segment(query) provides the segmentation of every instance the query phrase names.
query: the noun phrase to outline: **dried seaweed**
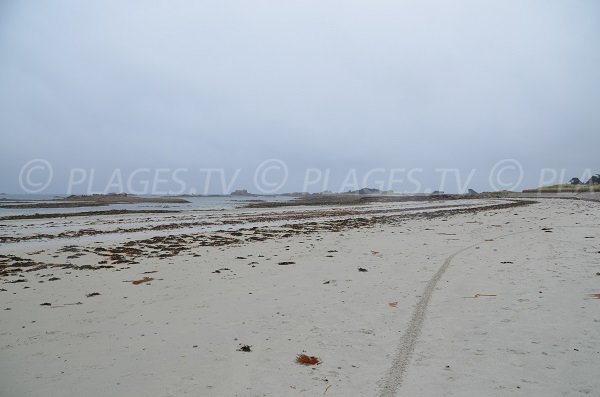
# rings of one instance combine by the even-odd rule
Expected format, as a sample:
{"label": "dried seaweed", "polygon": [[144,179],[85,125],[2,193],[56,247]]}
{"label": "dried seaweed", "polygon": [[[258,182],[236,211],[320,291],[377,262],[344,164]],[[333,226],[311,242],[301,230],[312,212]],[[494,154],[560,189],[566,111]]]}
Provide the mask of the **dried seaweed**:
{"label": "dried seaweed", "polygon": [[154,280],[154,278],[148,277],[144,277],[144,278],[137,280],[133,280],[130,282],[134,285],[138,285],[143,283],[147,283]]}
{"label": "dried seaweed", "polygon": [[298,354],[296,358],[296,363],[303,365],[309,366],[312,365],[317,365],[321,363],[321,360],[317,357],[313,356],[309,356],[305,354]]}

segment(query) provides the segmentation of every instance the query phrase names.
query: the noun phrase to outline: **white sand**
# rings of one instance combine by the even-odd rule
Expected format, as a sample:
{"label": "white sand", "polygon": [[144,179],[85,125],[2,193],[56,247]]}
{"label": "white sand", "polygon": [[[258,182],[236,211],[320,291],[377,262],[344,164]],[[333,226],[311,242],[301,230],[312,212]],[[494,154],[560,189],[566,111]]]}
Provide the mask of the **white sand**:
{"label": "white sand", "polygon": [[[600,300],[588,296],[600,292],[599,203],[568,200],[544,200],[531,206],[422,220],[410,220],[398,226],[379,226],[344,232],[322,232],[235,246],[198,248],[199,258],[186,254],[162,260],[148,259],[121,271],[43,270],[38,276],[28,275],[29,283],[2,283],[0,321],[0,396],[299,396],[314,395],[339,396],[499,396],[596,395],[600,389]],[[323,363],[309,368],[294,363],[295,356],[302,352],[320,357]],[[430,296],[425,302],[428,283],[453,253]],[[125,281],[147,276],[157,278],[149,284],[135,286]],[[15,244],[11,249],[18,255],[34,248]],[[252,345],[252,353],[236,351],[240,344]],[[51,240],[43,247],[64,245],[65,241]],[[50,273],[61,280],[41,283]],[[422,317],[413,313],[424,302]],[[279,266],[280,261],[295,261],[293,265]],[[92,291],[102,295],[85,298]],[[217,274],[213,270],[230,268]]]}

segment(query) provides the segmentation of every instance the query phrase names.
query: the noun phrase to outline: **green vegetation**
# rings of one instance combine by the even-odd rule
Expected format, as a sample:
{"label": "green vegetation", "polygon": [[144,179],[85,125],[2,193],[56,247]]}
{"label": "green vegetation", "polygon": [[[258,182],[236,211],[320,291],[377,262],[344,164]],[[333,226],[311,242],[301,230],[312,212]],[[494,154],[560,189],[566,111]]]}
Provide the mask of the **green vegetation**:
{"label": "green vegetation", "polygon": [[600,192],[600,184],[591,185],[583,184],[575,184],[577,185],[569,184],[562,184],[558,185],[546,186],[534,189],[523,190],[524,193],[548,193],[571,192],[575,193],[584,192]]}
{"label": "green vegetation", "polygon": [[593,192],[600,192],[600,174],[596,174],[591,176],[587,182],[583,183],[578,177],[574,177],[570,179],[569,184],[563,184],[548,186],[541,187],[534,189],[523,190],[524,193],[556,193],[565,192],[570,193]]}

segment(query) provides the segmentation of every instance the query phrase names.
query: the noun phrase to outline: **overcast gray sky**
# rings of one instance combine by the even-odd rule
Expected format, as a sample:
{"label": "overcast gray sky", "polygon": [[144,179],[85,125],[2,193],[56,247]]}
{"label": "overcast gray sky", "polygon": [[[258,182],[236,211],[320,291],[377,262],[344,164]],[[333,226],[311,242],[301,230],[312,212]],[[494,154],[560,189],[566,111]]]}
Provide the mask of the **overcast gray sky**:
{"label": "overcast gray sky", "polygon": [[[436,169],[459,167],[467,178],[472,168],[477,170],[468,187],[487,189],[488,172],[498,160],[516,158],[526,171],[521,188],[537,185],[541,168],[567,168],[567,178],[591,169],[600,172],[600,2],[596,1],[214,1],[0,1],[0,192],[20,193],[19,171],[30,159],[46,159],[53,167],[54,177],[45,192],[64,193],[72,168],[96,169],[94,185],[101,191],[117,167],[126,176],[138,167],[190,170],[179,175],[188,183],[202,189],[201,169],[224,167],[226,178],[241,170],[232,188],[251,188],[254,170],[264,159],[282,159],[288,167],[289,179],[281,190],[302,190],[306,168],[332,169],[328,187],[338,191],[350,168],[356,169],[359,178],[372,168],[421,168],[422,189],[435,188],[439,178]],[[316,184],[307,190],[321,190]]]}

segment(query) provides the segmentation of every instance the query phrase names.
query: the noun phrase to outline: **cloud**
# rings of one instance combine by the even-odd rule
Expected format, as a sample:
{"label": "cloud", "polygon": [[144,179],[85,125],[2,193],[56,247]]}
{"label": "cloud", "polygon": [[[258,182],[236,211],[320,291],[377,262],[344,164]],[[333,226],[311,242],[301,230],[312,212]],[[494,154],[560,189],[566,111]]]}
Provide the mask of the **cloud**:
{"label": "cloud", "polygon": [[[249,168],[268,158],[282,158],[291,168],[330,167],[343,177],[350,167],[366,171],[373,167],[440,167],[485,168],[504,158],[517,158],[529,169],[568,167],[571,173],[600,166],[596,159],[600,122],[596,106],[600,99],[599,11],[597,2],[521,1],[481,2],[476,1],[290,2],[244,1],[204,2],[183,1],[148,4],[141,2],[41,2],[34,5],[10,0],[0,8],[0,94],[2,143],[0,191],[18,191],[18,168],[32,158],[44,158],[56,165],[58,174],[67,175],[71,167],[95,167],[109,175],[115,167],[202,167]],[[289,190],[301,189],[303,172],[290,172]],[[473,179],[474,186],[484,187],[484,176]],[[434,176],[424,182],[434,185]]]}

